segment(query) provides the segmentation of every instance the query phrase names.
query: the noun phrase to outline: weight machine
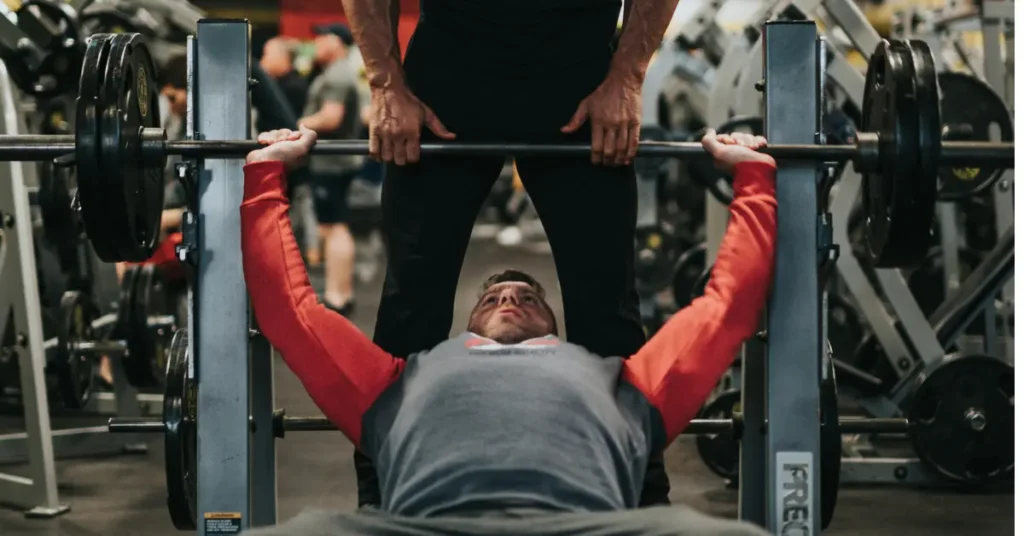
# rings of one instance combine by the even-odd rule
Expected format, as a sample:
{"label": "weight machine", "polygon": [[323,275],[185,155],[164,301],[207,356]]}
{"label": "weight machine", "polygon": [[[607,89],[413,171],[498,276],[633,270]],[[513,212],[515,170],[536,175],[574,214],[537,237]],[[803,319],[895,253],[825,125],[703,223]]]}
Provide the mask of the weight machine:
{"label": "weight machine", "polygon": [[[66,513],[70,507],[61,503],[58,495],[55,462],[57,458],[128,452],[146,452],[146,446],[137,436],[111,437],[104,426],[53,430],[52,426],[44,372],[46,365],[45,348],[53,342],[44,340],[33,241],[33,219],[28,196],[36,181],[36,163],[8,162],[0,166],[0,215],[4,226],[0,231],[0,326],[12,326],[18,348],[12,352],[19,365],[21,398],[24,411],[25,432],[0,434],[0,463],[28,463],[28,477],[0,472],[0,502],[27,509],[25,516],[47,518]],[[94,393],[84,411],[114,414],[127,417],[155,414],[161,400],[161,396],[137,394],[128,384],[119,367],[114,366],[114,393]],[[0,61],[0,134],[17,134],[25,130],[16,93],[10,82],[5,65]],[[112,324],[115,315],[106,315],[93,322],[95,330]]]}

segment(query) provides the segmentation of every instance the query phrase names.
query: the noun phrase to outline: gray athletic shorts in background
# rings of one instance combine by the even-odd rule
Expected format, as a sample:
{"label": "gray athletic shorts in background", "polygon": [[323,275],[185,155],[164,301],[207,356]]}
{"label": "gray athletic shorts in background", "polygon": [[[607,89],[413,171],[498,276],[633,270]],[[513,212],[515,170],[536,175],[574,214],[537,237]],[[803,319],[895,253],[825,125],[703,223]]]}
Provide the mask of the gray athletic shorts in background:
{"label": "gray athletic shorts in background", "polygon": [[319,511],[304,511],[292,519],[278,525],[245,531],[245,536],[326,536],[349,535],[372,536],[489,536],[493,535],[530,536],[766,536],[767,532],[749,523],[713,517],[684,506],[674,505],[613,512],[591,513],[551,513],[534,510],[498,512],[483,516],[465,517],[403,518],[366,510],[350,513]]}

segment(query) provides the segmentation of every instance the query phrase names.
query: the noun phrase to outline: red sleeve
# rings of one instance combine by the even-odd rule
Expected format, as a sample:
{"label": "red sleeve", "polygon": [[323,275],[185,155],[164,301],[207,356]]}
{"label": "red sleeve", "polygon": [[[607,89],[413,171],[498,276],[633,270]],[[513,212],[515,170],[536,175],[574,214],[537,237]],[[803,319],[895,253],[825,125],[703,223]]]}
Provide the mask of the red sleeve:
{"label": "red sleeve", "polygon": [[624,363],[623,378],[641,391],[663,419],[666,445],[679,434],[696,414],[708,395],[735,358],[742,343],[755,332],[768,291],[774,260],[776,233],[775,167],[766,164],[750,162],[737,165],[733,183],[735,196],[729,208],[730,220],[703,296],[675,314],[637,353]]}
{"label": "red sleeve", "polygon": [[288,202],[284,192],[285,179],[284,166],[279,162],[261,162],[245,166],[244,198],[241,207],[243,269],[252,304],[260,329],[300,380],[313,400],[329,419],[356,445],[360,445],[362,417],[378,397],[401,373],[405,363],[383,351],[344,317],[320,305],[311,285],[288,219]]}

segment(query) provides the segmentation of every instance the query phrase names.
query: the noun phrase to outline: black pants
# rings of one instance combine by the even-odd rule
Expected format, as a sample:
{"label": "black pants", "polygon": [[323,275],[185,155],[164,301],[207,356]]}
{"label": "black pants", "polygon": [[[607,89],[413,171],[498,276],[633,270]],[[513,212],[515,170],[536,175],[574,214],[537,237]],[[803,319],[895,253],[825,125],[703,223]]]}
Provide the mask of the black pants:
{"label": "black pants", "polygon": [[[552,249],[562,291],[567,340],[603,356],[630,356],[643,345],[645,338],[640,319],[634,272],[634,236],[637,195],[633,168],[594,166],[587,157],[577,158],[517,158],[517,169],[543,224]],[[502,168],[504,159],[424,156],[418,165],[388,168],[382,191],[382,217],[388,264],[373,341],[393,355],[404,356],[430,348],[448,338],[453,319],[453,304],[461,268],[477,213]],[[642,500],[646,504],[667,503],[668,481],[661,455],[652,460]],[[356,452],[360,505],[380,503],[377,477],[368,458]],[[589,128],[583,129],[571,142],[589,138]]]}

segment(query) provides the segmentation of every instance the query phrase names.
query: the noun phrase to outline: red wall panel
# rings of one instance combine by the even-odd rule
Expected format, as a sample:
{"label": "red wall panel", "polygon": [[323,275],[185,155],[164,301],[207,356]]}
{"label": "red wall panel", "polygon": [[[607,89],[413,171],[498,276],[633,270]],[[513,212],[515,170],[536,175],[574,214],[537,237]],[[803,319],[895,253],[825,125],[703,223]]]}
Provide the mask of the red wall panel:
{"label": "red wall panel", "polygon": [[[333,22],[346,22],[342,7],[341,0],[280,0],[280,33],[286,36],[304,39],[309,39],[313,37],[311,29],[313,25]],[[419,0],[401,0],[401,16],[399,22],[398,38],[403,54],[415,28],[418,17]]]}

